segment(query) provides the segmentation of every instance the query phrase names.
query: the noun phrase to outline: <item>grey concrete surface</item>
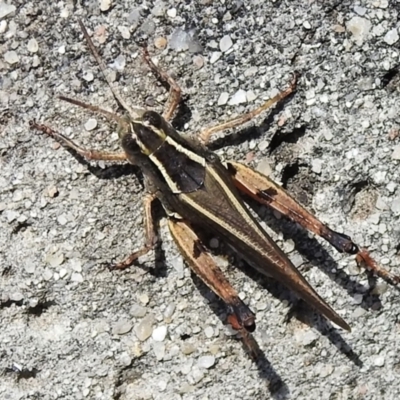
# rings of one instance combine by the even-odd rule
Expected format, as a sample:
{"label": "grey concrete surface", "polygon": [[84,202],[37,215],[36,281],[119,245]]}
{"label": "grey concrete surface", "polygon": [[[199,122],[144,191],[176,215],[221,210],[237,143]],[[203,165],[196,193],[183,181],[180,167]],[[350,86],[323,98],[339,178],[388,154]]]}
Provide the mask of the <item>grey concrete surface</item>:
{"label": "grey concrete surface", "polygon": [[115,150],[119,149],[116,124],[59,100],[58,95],[70,96],[112,110],[118,109],[83,38],[76,20],[83,20],[110,71],[111,77],[130,105],[145,106],[160,111],[168,95],[141,59],[138,44],[146,41],[154,60],[176,78],[186,96],[174,124],[183,132],[195,134],[203,128],[255,107],[288,85],[294,71],[301,73],[297,93],[281,107],[264,114],[229,136],[219,135],[213,148],[223,157],[242,161],[269,173],[333,229],[348,234],[387,268],[400,273],[399,100],[399,1],[207,1],[40,1],[0,0],[0,263],[1,281],[0,332],[0,399],[399,399],[399,290],[371,277],[357,267],[354,257],[343,255],[299,227],[254,204],[250,204],[268,230],[322,296],[343,316],[352,328],[351,334],[335,328],[299,302],[284,288],[253,273],[219,241],[219,262],[246,303],[257,313],[257,327],[254,336],[263,354],[256,363],[248,357],[235,333],[223,323],[227,312],[221,303],[191,275],[168,234],[165,218],[160,219],[161,245],[132,268],[122,272],[110,272],[106,264],[124,258],[143,243],[142,186],[134,168],[78,160],[48,137],[28,129],[31,118],[50,125],[87,147]]}

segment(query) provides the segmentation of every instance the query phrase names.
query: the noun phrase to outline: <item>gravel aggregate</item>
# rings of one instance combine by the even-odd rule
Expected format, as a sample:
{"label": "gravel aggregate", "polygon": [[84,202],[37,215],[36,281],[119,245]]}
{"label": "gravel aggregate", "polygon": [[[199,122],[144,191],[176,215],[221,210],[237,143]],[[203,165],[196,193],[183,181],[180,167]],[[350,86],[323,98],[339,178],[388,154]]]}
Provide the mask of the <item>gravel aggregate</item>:
{"label": "gravel aggregate", "polygon": [[342,254],[276,213],[250,202],[262,225],[327,302],[352,326],[351,334],[335,328],[303,304],[285,288],[252,272],[220,239],[209,238],[217,260],[244,301],[257,313],[257,326],[254,336],[262,354],[257,361],[251,360],[234,330],[225,324],[226,310],[223,304],[191,274],[169,235],[165,217],[161,216],[159,226],[160,243],[156,250],[140,258],[138,265],[125,271],[110,271],[107,266],[126,257],[143,243],[142,182],[135,168],[126,165],[88,162],[71,155],[53,140],[29,129],[30,119],[45,123],[86,147],[118,151],[117,126],[101,117],[59,100],[60,94],[114,111],[118,108],[84,40],[77,21],[82,19],[109,70],[109,77],[131,106],[148,107],[161,112],[168,94],[141,59],[140,44],[146,43],[154,60],[175,78],[183,90],[183,102],[173,125],[185,134],[194,134],[207,127],[252,109],[287,87],[295,71],[299,76],[297,92],[283,104],[230,134],[219,134],[211,147],[222,157],[245,162],[269,174],[334,230],[348,234],[355,242],[370,249],[374,257],[387,268],[400,273],[400,107],[400,4],[399,0],[250,1],[165,1],[101,0],[48,2],[44,1],[0,0],[0,343],[0,399],[384,399],[400,399],[399,291],[359,269],[354,258]]}

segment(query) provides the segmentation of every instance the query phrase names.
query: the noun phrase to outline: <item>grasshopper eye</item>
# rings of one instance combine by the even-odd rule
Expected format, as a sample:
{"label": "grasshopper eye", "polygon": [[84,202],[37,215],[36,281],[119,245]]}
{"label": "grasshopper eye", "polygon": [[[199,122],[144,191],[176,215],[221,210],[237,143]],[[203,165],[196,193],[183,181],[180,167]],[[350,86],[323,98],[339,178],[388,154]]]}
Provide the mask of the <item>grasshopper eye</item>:
{"label": "grasshopper eye", "polygon": [[150,126],[154,126],[156,128],[160,129],[163,124],[163,119],[157,112],[153,111],[146,111],[143,115],[143,121],[146,125]]}

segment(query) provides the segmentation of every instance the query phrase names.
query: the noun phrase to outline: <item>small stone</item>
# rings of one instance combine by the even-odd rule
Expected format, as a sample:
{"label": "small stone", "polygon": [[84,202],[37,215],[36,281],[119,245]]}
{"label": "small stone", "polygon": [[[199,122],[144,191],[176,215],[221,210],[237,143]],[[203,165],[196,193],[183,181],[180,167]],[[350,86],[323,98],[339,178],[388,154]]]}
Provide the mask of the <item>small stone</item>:
{"label": "small stone", "polygon": [[87,81],[88,82],[89,82],[93,81],[94,77],[93,73],[89,71],[87,71],[83,73],[83,79]]}
{"label": "small stone", "polygon": [[145,305],[149,303],[149,297],[147,293],[143,293],[139,295],[138,298],[141,303]]}
{"label": "small stone", "polygon": [[45,258],[45,262],[52,267],[55,268],[59,266],[63,263],[65,259],[63,254],[60,252],[56,252],[58,253],[51,253],[47,254]]}
{"label": "small stone", "polygon": [[355,5],[354,8],[354,12],[358,14],[360,16],[364,16],[366,13],[366,8],[358,5]]}
{"label": "small stone", "polygon": [[125,26],[119,26],[118,29],[120,31],[122,38],[127,40],[130,39],[131,36],[129,28]]}
{"label": "small stone", "polygon": [[11,210],[7,210],[9,211],[6,211],[5,215],[8,223],[10,223],[12,222],[19,217],[20,214],[18,212]]}
{"label": "small stone", "polygon": [[398,145],[394,147],[393,152],[391,158],[392,156],[392,159],[396,160],[400,160],[400,145]]}
{"label": "small stone", "polygon": [[14,51],[7,51],[4,55],[4,59],[9,65],[15,64],[19,62],[19,58],[18,54]]}
{"label": "small stone", "polygon": [[160,0],[157,0],[154,4],[154,6],[152,10],[151,11],[152,14],[157,17],[161,17],[165,14],[166,6],[165,2]]}
{"label": "small stone", "polygon": [[216,238],[212,238],[209,243],[210,248],[215,249],[217,249],[219,246],[219,240]]}
{"label": "small stone", "polygon": [[97,126],[97,120],[93,118],[91,118],[84,124],[85,128],[87,131],[91,131],[95,129]]}
{"label": "small stone", "polygon": [[308,30],[312,29],[311,28],[311,24],[307,21],[304,21],[303,23],[303,27]]}
{"label": "small stone", "polygon": [[166,48],[167,44],[167,39],[164,37],[158,37],[154,40],[154,44],[156,48],[161,50]]}
{"label": "small stone", "polygon": [[181,347],[181,350],[184,355],[189,355],[193,353],[196,349],[194,345],[191,343],[183,343]]}
{"label": "small stone", "polygon": [[63,45],[59,47],[58,50],[59,54],[65,54],[66,50],[65,45]]}
{"label": "small stone", "polygon": [[374,365],[378,367],[380,367],[384,366],[385,362],[385,360],[384,356],[377,356],[374,361]]}
{"label": "small stone", "polygon": [[229,98],[229,93],[225,92],[222,92],[219,97],[217,102],[218,106],[221,106],[226,104]]}
{"label": "small stone", "polygon": [[255,100],[257,97],[257,95],[253,92],[255,91],[249,90],[246,92],[246,96],[247,102],[251,102]]}
{"label": "small stone", "polygon": [[28,51],[32,53],[36,53],[37,52],[39,48],[37,40],[34,38],[33,38],[29,40],[27,46]]}
{"label": "small stone", "polygon": [[399,35],[397,29],[395,28],[386,33],[383,39],[388,45],[392,45],[396,43],[399,39]]}
{"label": "small stone", "polygon": [[321,159],[314,159],[312,162],[312,171],[317,174],[321,174],[323,165],[323,160]]}
{"label": "small stone", "polygon": [[250,77],[256,75],[258,71],[258,67],[254,66],[252,66],[248,68],[244,71],[244,76],[246,77]]}
{"label": "small stone", "polygon": [[47,190],[47,195],[51,198],[53,198],[57,196],[59,192],[58,191],[57,187],[55,186],[50,186]]}
{"label": "small stone", "polygon": [[9,4],[6,3],[2,1],[1,3],[0,1],[0,19],[1,19],[10,14],[16,11],[16,6]]}
{"label": "small stone", "polygon": [[264,159],[260,161],[260,162],[257,166],[256,170],[261,173],[267,176],[269,176],[272,174],[272,170],[271,166],[269,162],[265,157]]}
{"label": "small stone", "polygon": [[393,213],[397,216],[400,215],[400,195],[398,195],[398,196],[394,198],[391,205],[391,209]]}
{"label": "small stone", "polygon": [[100,3],[100,10],[103,12],[108,11],[111,7],[112,1],[110,0],[101,0]]}
{"label": "small stone", "polygon": [[147,313],[147,309],[144,307],[138,304],[133,304],[130,310],[130,315],[133,317],[139,318],[143,318],[146,314]]}
{"label": "small stone", "polygon": [[366,310],[365,309],[361,307],[358,307],[353,311],[352,316],[352,317],[356,319],[357,318],[361,317],[362,316],[366,313]]}
{"label": "small stone", "polygon": [[85,280],[84,279],[81,273],[75,272],[74,271],[71,275],[71,281],[74,282],[81,283]]}
{"label": "small stone", "polygon": [[157,360],[160,361],[164,359],[165,355],[165,344],[160,342],[155,342],[152,344],[153,350]]}
{"label": "small stone", "polygon": [[351,32],[355,41],[358,45],[362,45],[363,41],[366,39],[369,32],[371,28],[371,22],[367,19],[357,16],[356,16],[347,22],[346,26],[347,30]]}
{"label": "small stone", "polygon": [[119,360],[122,365],[127,367],[131,365],[132,361],[132,359],[127,352],[123,352],[120,357]]}
{"label": "small stone", "polygon": [[22,293],[18,292],[15,292],[10,294],[10,300],[15,301],[13,302],[18,302],[22,301],[24,297]]}
{"label": "small stone", "polygon": [[120,320],[113,326],[112,330],[112,334],[115,335],[123,335],[131,331],[131,330],[133,326],[131,321],[130,320],[122,319],[124,320]]}
{"label": "small stone", "polygon": [[213,64],[221,58],[222,54],[221,52],[213,52],[210,58],[210,64]]}
{"label": "small stone", "polygon": [[152,334],[153,330],[153,326],[154,320],[152,316],[147,316],[142,319],[142,321],[137,325],[136,325],[134,329],[137,337],[140,341],[144,341],[149,338]]}
{"label": "small stone", "polygon": [[172,8],[168,10],[167,11],[167,15],[171,18],[175,18],[177,14],[177,12],[176,8]]}
{"label": "small stone", "polygon": [[203,56],[199,55],[195,55],[193,58],[193,63],[196,68],[197,69],[201,69],[204,65],[204,60]]}
{"label": "small stone", "polygon": [[68,272],[69,271],[65,268],[61,268],[59,271],[59,278],[62,279],[67,276]]}
{"label": "small stone", "polygon": [[171,318],[175,311],[176,307],[175,303],[171,303],[169,304],[168,304],[164,312],[164,317],[167,318]]}
{"label": "small stone", "polygon": [[198,367],[201,368],[209,369],[210,368],[215,364],[215,357],[213,356],[200,356],[197,362]]}
{"label": "small stone", "polygon": [[199,383],[204,377],[205,375],[204,370],[201,370],[197,368],[194,368],[192,371],[192,378],[195,384]]}
{"label": "small stone", "polygon": [[231,98],[228,103],[230,105],[237,105],[242,103],[246,103],[247,101],[246,91],[239,89]]}
{"label": "small stone", "polygon": [[209,326],[204,329],[204,333],[207,338],[212,338],[214,335],[214,329],[210,326]]}
{"label": "small stone", "polygon": [[7,27],[7,21],[5,20],[1,20],[0,23],[0,34],[2,34],[6,31]]}
{"label": "small stone", "polygon": [[59,223],[61,225],[66,225],[68,222],[68,220],[66,216],[64,215],[66,214],[62,214],[57,217],[58,224]]}
{"label": "small stone", "polygon": [[315,332],[310,329],[306,329],[308,330],[300,330],[295,333],[295,338],[298,343],[304,346],[309,346],[315,342],[318,338],[318,336]]}
{"label": "small stone", "polygon": [[125,56],[121,55],[118,55],[111,66],[119,72],[123,72],[124,69],[126,64],[126,60]]}
{"label": "small stone", "polygon": [[225,35],[220,41],[219,43],[219,47],[222,53],[223,53],[229,50],[233,45],[233,43],[231,38],[229,35]]}
{"label": "small stone", "polygon": [[152,338],[156,341],[159,342],[165,341],[164,340],[167,334],[167,327],[165,326],[160,326],[156,328],[155,328],[152,334]]}

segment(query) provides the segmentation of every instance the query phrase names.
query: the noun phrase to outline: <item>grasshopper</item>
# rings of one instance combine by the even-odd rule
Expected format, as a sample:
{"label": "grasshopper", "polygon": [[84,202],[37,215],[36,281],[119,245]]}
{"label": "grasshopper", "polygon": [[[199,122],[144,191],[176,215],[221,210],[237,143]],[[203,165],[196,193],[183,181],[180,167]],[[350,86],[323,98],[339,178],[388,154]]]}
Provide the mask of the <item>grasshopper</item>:
{"label": "grasshopper", "polygon": [[129,107],[107,76],[106,69],[83,23],[79,21],[82,32],[95,59],[119,106],[126,111],[122,116],[62,95],[60,99],[102,115],[117,123],[123,152],[114,153],[83,148],[62,134],[44,125],[31,120],[30,126],[52,137],[68,148],[89,160],[126,161],[139,167],[143,171],[146,193],[144,203],[146,238],[144,246],[113,267],[122,269],[131,265],[141,256],[149,252],[156,244],[156,234],[152,216],[152,207],[156,199],[162,204],[168,219],[169,231],[188,265],[211,290],[224,301],[228,310],[228,322],[238,331],[251,332],[255,329],[255,315],[239,297],[238,293],[229,283],[196,232],[198,228],[204,228],[221,238],[237,251],[242,258],[263,275],[270,276],[281,282],[317,311],[343,329],[350,331],[350,327],[315,291],[251,214],[240,196],[240,192],[273,209],[325,239],[340,252],[356,255],[357,262],[380,277],[395,285],[400,282],[400,277],[384,269],[375,262],[367,250],[359,247],[346,235],[333,231],[304,208],[281,187],[266,176],[240,163],[233,161],[222,162],[218,156],[207,148],[210,138],[215,133],[242,125],[294,92],[296,84],[295,78],[289,87],[253,111],[202,131],[198,137],[193,136],[189,138],[179,134],[170,123],[181,97],[181,91],[176,81],[153,63],[146,49],[142,50],[144,59],[155,75],[170,86],[169,98],[162,115],[145,109]]}

